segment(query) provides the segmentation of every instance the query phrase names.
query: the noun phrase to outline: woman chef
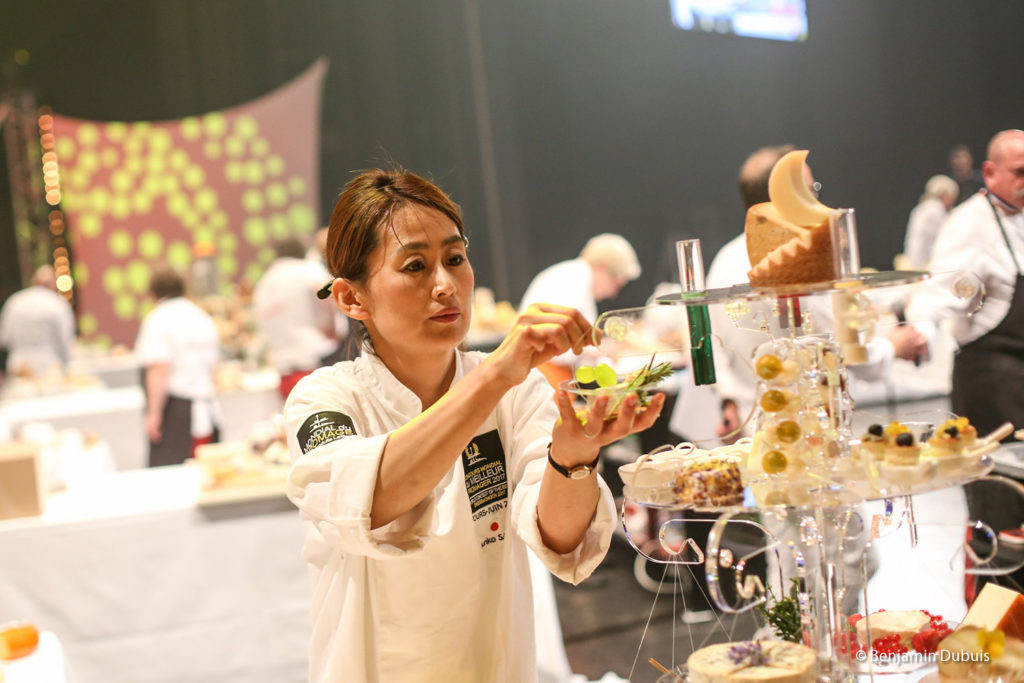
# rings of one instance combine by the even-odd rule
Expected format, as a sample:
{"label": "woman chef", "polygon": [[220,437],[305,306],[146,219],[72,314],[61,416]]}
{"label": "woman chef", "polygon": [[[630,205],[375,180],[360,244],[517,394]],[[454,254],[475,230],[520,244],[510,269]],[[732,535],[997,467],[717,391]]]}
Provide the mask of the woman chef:
{"label": "woman chef", "polygon": [[595,470],[601,446],[651,426],[663,405],[661,394],[645,409],[638,408],[635,394],[626,399],[615,419],[606,421],[607,399],[598,400],[584,422],[577,419],[569,396],[560,391],[552,401],[550,386],[534,367],[571,348],[578,353],[592,337],[591,325],[574,309],[538,303],[523,313],[499,348],[489,355],[464,352],[459,347],[469,328],[474,276],[468,259],[460,209],[435,185],[409,172],[372,170],[358,175],[344,189],[331,215],[327,257],[334,279],[329,294],[364,339],[362,357],[316,371],[296,385],[285,406],[293,464],[286,490],[306,521],[305,559],[310,563],[314,594],[310,679],[314,681],[378,681],[515,682],[536,680],[531,589],[527,555],[532,549],[555,575],[574,585],[589,576],[605,555],[616,518],[610,492]]}

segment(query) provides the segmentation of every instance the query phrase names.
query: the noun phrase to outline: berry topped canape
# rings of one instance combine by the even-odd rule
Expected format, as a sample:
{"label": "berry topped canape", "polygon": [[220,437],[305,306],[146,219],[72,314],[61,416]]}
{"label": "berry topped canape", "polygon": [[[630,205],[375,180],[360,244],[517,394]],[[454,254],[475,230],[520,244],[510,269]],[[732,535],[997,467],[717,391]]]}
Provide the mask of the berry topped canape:
{"label": "berry topped canape", "polygon": [[977,430],[969,421],[967,417],[957,417],[946,421],[938,428],[933,436],[928,441],[936,456],[953,455],[960,454],[965,449],[973,445],[977,438]]}

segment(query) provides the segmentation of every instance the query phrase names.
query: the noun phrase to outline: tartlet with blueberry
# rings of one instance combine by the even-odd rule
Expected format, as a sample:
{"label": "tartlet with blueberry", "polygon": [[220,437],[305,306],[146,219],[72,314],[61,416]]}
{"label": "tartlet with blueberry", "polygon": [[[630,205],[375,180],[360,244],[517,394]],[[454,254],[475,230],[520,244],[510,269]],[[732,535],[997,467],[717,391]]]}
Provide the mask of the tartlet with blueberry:
{"label": "tartlet with blueberry", "polygon": [[961,454],[964,450],[974,445],[977,439],[977,430],[969,421],[967,417],[958,417],[947,420],[938,428],[933,436],[929,438],[928,443],[932,450],[932,455],[939,457],[957,455]]}

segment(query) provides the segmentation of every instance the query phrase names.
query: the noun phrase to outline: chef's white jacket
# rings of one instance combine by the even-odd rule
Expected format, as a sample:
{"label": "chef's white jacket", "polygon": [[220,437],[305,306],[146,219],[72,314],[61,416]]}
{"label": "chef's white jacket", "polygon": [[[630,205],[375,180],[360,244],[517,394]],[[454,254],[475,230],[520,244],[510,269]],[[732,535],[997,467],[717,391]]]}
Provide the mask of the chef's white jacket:
{"label": "chef's white jacket", "polygon": [[907,259],[911,269],[918,270],[924,270],[928,268],[931,258],[932,250],[939,230],[947,214],[946,206],[940,198],[930,197],[918,203],[911,212],[908,221],[903,252]]}
{"label": "chef's white jacket", "polygon": [[[608,487],[600,480],[601,501],[582,542],[574,551],[561,556],[543,545],[537,524],[537,502],[552,426],[558,415],[549,385],[537,371],[507,393],[447,475],[418,506],[386,526],[370,530],[370,514],[379,462],[389,434],[422,412],[421,402],[370,352],[357,359],[322,368],[300,381],[285,403],[288,437],[294,460],[287,487],[288,498],[297,505],[306,524],[305,558],[310,565],[313,591],[310,681],[486,682],[536,681],[532,591],[527,555],[531,548],[554,574],[573,585],[589,576],[605,556],[617,518]],[[457,352],[454,384],[486,356],[476,353]]]}
{"label": "chef's white jacket", "polygon": [[[560,262],[546,268],[536,275],[525,292],[519,306],[519,312],[523,313],[531,305],[537,303],[549,303],[574,308],[591,324],[595,323],[598,315],[597,304],[593,292],[593,269],[585,260],[578,258]],[[551,360],[556,365],[572,367],[577,358],[571,349]],[[588,363],[592,363],[595,356],[585,351],[584,358]]]}
{"label": "chef's white jacket", "polygon": [[13,294],[7,299],[0,314],[0,346],[8,350],[7,370],[13,373],[25,369],[37,376],[43,374],[53,366],[61,370],[67,365],[75,333],[75,323],[71,305],[54,290],[39,286],[32,286]]}
{"label": "chef's white jacket", "polygon": [[219,334],[212,317],[196,304],[185,297],[174,297],[161,300],[143,320],[135,343],[134,352],[143,367],[158,364],[169,364],[167,395],[191,400],[191,435],[198,438],[207,436],[214,430],[214,424],[223,424],[214,381],[214,371],[219,358],[220,346]]}
{"label": "chef's white jacket", "polygon": [[332,299],[318,299],[315,294],[330,278],[328,271],[320,262],[306,259],[283,257],[273,261],[253,290],[253,312],[266,343],[269,362],[281,373],[314,369],[322,364],[321,359],[331,353],[339,344],[333,333],[338,329],[342,338],[347,331],[347,325]]}
{"label": "chef's white jacket", "polygon": [[590,265],[584,260],[577,258],[552,265],[538,273],[531,282],[523,296],[519,308],[521,313],[533,303],[552,303],[577,309],[591,324],[597,319],[597,304],[593,294],[593,271]]}
{"label": "chef's white jacket", "polygon": [[[907,305],[906,317],[925,334],[934,335],[934,325],[946,319],[953,319],[952,332],[958,344],[963,345],[980,337],[994,329],[1008,313],[1016,285],[1017,269],[986,196],[982,193],[977,193],[952,210],[940,229],[932,254],[931,271],[934,277],[918,286]],[[997,210],[1017,260],[1024,268],[1024,213],[1009,213],[996,201]],[[979,279],[984,289],[980,308],[974,310],[980,301],[978,297],[957,298],[953,295],[951,285],[963,274],[972,274]]]}

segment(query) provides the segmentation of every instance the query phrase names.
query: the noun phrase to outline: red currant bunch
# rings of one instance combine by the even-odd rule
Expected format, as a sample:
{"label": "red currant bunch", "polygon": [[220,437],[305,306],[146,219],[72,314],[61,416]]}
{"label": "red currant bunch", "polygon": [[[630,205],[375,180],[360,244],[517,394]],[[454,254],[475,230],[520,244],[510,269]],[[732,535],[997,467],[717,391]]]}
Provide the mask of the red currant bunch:
{"label": "red currant bunch", "polygon": [[926,629],[914,635],[912,639],[912,646],[917,651],[926,654],[933,654],[937,651],[939,643],[953,631],[944,623],[942,623]]}
{"label": "red currant bunch", "polygon": [[863,651],[864,647],[857,638],[855,633],[851,632],[846,632],[836,635],[836,649],[838,653],[845,655],[853,655]]}
{"label": "red currant bunch", "polygon": [[901,644],[900,638],[899,634],[891,633],[877,638],[872,642],[872,647],[875,652],[885,655],[898,655],[908,652],[907,648]]}

